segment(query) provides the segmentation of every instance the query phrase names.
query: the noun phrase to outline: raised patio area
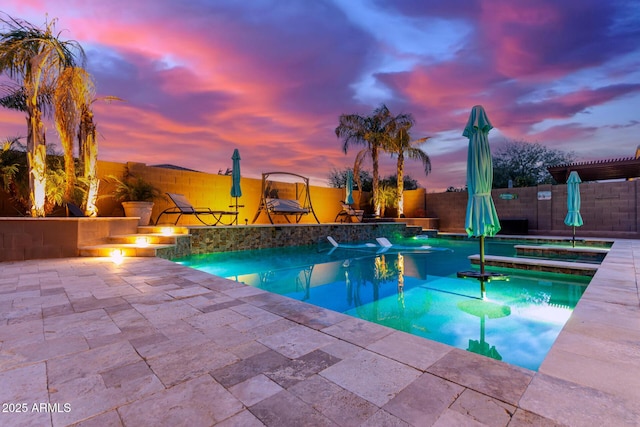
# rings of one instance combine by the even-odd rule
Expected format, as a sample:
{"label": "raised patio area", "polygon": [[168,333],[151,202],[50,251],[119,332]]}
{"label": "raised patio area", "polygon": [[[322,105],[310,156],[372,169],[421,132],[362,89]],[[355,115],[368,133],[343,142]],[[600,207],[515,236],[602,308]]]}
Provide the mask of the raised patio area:
{"label": "raised patio area", "polygon": [[73,258],[0,263],[0,384],[0,396],[8,411],[0,412],[0,425],[156,426],[163,425],[274,426],[305,425],[488,425],[493,426],[556,425],[587,426],[599,425],[632,426],[640,420],[640,368],[637,363],[640,345],[640,302],[636,280],[640,271],[640,240],[616,240],[539,371],[534,372],[239,284],[157,258],[128,258],[119,266],[104,258]]}

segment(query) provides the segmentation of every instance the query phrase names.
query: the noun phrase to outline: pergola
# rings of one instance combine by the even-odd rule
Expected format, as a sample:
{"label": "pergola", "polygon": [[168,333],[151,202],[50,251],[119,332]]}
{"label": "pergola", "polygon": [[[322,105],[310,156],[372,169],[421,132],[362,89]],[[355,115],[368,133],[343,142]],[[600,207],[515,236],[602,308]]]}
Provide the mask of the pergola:
{"label": "pergola", "polygon": [[616,179],[627,179],[640,177],[640,159],[632,157],[625,158],[593,161],[589,162],[579,162],[560,165],[548,168],[548,170],[558,184],[565,184],[571,171],[577,171],[580,177],[583,182]]}

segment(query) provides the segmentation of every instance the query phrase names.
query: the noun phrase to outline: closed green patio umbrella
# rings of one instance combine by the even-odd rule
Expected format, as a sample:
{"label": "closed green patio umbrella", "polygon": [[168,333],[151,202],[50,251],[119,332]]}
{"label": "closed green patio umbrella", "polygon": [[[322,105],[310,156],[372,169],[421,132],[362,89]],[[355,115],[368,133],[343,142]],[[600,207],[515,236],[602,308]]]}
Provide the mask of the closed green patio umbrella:
{"label": "closed green patio umbrella", "polygon": [[468,202],[466,212],[465,228],[469,237],[480,237],[480,275],[479,279],[483,281],[487,280],[489,275],[485,274],[484,245],[484,237],[489,236],[494,236],[501,228],[498,216],[491,195],[493,176],[493,167],[488,138],[488,133],[493,127],[481,105],[477,105],[473,107],[462,136],[469,138],[467,168]]}
{"label": "closed green patio umbrella", "polygon": [[579,187],[581,180],[577,171],[572,171],[567,181],[567,202],[568,212],[565,218],[564,223],[569,226],[573,226],[573,231],[572,246],[575,247],[575,227],[583,225],[583,220],[580,213],[581,197]]}
{"label": "closed green patio umbrella", "polygon": [[[236,148],[233,153],[232,158],[233,162],[232,169],[232,178],[231,197],[235,197],[235,210],[238,211],[238,198],[242,196],[242,192],[240,184],[241,175],[240,168],[240,157],[239,150]],[[237,224],[237,215],[236,217],[236,226]]]}
{"label": "closed green patio umbrella", "polygon": [[347,173],[346,183],[345,202],[347,204],[351,205],[354,203],[353,194],[352,196],[353,190],[353,172],[349,169]]}

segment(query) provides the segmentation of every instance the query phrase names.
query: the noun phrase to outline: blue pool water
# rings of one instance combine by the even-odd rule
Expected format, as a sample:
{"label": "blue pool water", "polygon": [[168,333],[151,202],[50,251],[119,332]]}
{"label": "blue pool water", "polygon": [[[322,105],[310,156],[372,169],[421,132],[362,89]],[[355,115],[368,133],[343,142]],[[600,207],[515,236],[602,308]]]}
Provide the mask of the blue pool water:
{"label": "blue pool water", "polygon": [[[538,274],[509,271],[509,281],[493,281],[486,284],[486,299],[480,299],[480,283],[474,279],[460,279],[455,276],[458,271],[471,269],[467,255],[478,253],[478,240],[432,239],[402,243],[432,246],[438,250],[391,250],[380,254],[376,248],[334,249],[324,246],[282,248],[191,256],[174,261],[194,268],[326,308],[530,369],[537,370],[588,284],[588,278],[555,274]],[[486,246],[486,254],[514,256],[513,244],[489,240]]]}

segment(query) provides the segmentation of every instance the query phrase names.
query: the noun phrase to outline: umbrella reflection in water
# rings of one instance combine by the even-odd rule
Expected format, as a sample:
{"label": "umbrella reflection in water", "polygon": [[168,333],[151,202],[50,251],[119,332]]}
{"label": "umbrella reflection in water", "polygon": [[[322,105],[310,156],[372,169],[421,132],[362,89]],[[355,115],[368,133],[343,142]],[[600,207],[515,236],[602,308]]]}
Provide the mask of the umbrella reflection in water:
{"label": "umbrella reflection in water", "polygon": [[469,340],[469,346],[467,350],[479,354],[498,360],[502,360],[502,357],[494,346],[490,346],[485,340],[485,323],[487,318],[494,319],[505,317],[511,315],[511,307],[487,301],[474,299],[471,299],[457,304],[458,308],[466,313],[480,318],[480,340]]}

